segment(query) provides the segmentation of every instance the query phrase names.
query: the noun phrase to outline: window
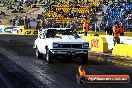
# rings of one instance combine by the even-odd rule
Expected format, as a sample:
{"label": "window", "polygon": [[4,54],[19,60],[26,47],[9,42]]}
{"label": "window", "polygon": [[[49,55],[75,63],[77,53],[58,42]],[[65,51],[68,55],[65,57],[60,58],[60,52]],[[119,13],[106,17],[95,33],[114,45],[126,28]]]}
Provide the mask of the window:
{"label": "window", "polygon": [[76,31],[75,31],[71,29],[49,29],[48,31],[47,29],[46,37],[48,38],[53,37],[51,38],[56,37],[60,37],[62,35],[72,35],[76,37],[79,37]]}

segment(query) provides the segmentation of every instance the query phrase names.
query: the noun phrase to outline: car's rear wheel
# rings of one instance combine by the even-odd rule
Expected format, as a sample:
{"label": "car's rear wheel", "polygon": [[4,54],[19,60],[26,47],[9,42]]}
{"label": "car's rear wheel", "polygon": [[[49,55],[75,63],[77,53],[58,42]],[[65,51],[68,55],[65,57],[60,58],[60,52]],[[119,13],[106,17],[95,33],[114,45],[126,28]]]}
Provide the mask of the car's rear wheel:
{"label": "car's rear wheel", "polygon": [[82,63],[85,64],[88,62],[88,53],[84,54],[82,54],[81,60],[82,58]]}
{"label": "car's rear wheel", "polygon": [[50,52],[47,48],[46,53],[46,59],[48,63],[52,63],[52,59],[53,55],[51,52],[51,50]]}
{"label": "car's rear wheel", "polygon": [[43,58],[43,54],[38,51],[40,50],[36,49],[36,58],[39,59]]}

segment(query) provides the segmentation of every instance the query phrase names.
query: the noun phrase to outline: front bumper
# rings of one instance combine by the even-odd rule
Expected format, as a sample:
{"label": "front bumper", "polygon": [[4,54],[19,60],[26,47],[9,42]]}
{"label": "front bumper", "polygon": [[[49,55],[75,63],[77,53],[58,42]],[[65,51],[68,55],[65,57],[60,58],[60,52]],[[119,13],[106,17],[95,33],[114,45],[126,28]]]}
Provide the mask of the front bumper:
{"label": "front bumper", "polygon": [[53,54],[66,55],[74,55],[83,54],[87,54],[88,53],[88,49],[50,49],[50,50]]}

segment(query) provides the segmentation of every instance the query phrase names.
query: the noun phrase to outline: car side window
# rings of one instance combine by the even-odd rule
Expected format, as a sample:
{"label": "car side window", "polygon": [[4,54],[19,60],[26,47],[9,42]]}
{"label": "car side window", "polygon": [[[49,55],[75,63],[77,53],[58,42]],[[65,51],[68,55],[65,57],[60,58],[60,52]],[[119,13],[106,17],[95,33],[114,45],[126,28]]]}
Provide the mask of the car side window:
{"label": "car side window", "polygon": [[51,36],[49,31],[45,31],[46,38],[50,38]]}

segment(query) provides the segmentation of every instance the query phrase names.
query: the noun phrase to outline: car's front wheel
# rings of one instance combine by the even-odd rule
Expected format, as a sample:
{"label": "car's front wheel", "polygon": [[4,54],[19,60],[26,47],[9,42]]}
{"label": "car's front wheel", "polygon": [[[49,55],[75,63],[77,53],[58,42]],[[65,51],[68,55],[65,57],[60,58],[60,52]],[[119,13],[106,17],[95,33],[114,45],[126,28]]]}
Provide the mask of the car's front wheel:
{"label": "car's front wheel", "polygon": [[48,63],[51,63],[52,62],[52,58],[53,54],[51,53],[52,52],[47,49],[46,52],[46,59]]}
{"label": "car's front wheel", "polygon": [[82,58],[80,59],[82,59],[82,63],[85,64],[88,62],[88,53],[84,54],[82,54]]}
{"label": "car's front wheel", "polygon": [[36,58],[39,59],[43,58],[43,54],[40,53],[38,49],[36,49]]}

